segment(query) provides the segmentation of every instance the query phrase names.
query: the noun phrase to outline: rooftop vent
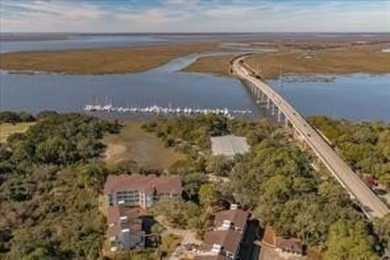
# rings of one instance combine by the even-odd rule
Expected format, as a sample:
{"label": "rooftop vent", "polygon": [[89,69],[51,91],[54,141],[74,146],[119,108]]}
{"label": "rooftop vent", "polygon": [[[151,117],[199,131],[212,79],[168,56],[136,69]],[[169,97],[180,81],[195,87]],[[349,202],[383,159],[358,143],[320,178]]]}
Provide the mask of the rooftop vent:
{"label": "rooftop vent", "polygon": [[231,204],[230,206],[230,210],[233,210],[238,209],[238,204]]}
{"label": "rooftop vent", "polygon": [[232,222],[228,220],[224,220],[221,226],[221,229],[226,230],[230,229],[230,228],[232,224]]}
{"label": "rooftop vent", "polygon": [[213,244],[211,251],[212,253],[219,254],[221,252],[222,248],[222,246],[218,244]]}

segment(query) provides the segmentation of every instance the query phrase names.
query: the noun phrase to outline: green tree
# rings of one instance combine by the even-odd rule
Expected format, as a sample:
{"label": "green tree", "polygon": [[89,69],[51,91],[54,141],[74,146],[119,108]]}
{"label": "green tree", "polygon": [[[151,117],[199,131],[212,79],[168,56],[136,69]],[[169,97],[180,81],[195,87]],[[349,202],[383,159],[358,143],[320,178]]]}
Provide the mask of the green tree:
{"label": "green tree", "polygon": [[190,173],[183,176],[184,189],[186,193],[191,199],[196,200],[198,196],[200,187],[208,181],[206,175],[202,173],[196,172],[194,173]]}
{"label": "green tree", "polygon": [[206,167],[206,171],[210,173],[213,173],[220,176],[227,176],[230,172],[233,166],[233,160],[222,155],[218,155],[220,156],[212,156],[208,158]]}
{"label": "green tree", "polygon": [[356,260],[379,259],[375,253],[374,248],[373,240],[368,236],[366,230],[368,225],[362,221],[354,222],[342,221],[338,221],[331,226],[330,229],[328,243],[328,248],[326,252],[326,259],[335,260],[343,259],[348,260]]}
{"label": "green tree", "polygon": [[390,214],[389,214],[384,217],[379,219],[380,218],[378,218],[374,220],[374,229],[384,249],[389,253],[390,253]]}
{"label": "green tree", "polygon": [[200,187],[199,192],[199,198],[200,204],[206,206],[206,207],[210,207],[212,206],[220,200],[221,196],[221,194],[214,184],[204,184]]}

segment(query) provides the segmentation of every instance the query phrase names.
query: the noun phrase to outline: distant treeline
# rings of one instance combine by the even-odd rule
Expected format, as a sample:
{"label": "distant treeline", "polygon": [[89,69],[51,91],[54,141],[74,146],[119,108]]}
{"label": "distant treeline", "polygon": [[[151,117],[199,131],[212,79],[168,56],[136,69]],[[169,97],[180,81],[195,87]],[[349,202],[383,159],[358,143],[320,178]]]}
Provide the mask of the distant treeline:
{"label": "distant treeline", "polygon": [[0,111],[0,123],[12,123],[12,124],[24,122],[33,122],[37,119],[34,116],[28,113],[23,111],[19,112],[5,111]]}
{"label": "distant treeline", "polygon": [[0,123],[9,123],[13,124],[25,122],[34,122],[40,119],[46,118],[52,116],[58,116],[59,114],[58,112],[49,110],[44,110],[46,111],[39,112],[38,114],[34,115],[24,111],[20,111],[16,112],[12,111],[0,111]]}

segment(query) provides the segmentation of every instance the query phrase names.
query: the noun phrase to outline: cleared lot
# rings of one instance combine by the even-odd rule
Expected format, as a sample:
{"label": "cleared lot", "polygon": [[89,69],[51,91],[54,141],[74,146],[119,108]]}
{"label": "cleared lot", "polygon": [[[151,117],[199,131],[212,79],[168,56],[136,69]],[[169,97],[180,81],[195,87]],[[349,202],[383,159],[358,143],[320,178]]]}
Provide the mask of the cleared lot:
{"label": "cleared lot", "polygon": [[19,123],[15,124],[3,123],[1,124],[0,125],[0,142],[5,142],[8,136],[14,133],[19,133],[24,132],[34,123]]}

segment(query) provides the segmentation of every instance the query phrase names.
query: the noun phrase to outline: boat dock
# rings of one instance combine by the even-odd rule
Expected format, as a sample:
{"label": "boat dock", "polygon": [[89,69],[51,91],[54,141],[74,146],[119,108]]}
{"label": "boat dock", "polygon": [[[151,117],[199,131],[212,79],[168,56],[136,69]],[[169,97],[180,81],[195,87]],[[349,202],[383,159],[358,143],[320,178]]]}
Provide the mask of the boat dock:
{"label": "boat dock", "polygon": [[136,106],[126,107],[116,107],[111,104],[103,105],[92,105],[88,104],[84,106],[84,111],[89,112],[105,112],[137,114],[151,114],[160,115],[158,114],[167,115],[185,115],[210,114],[221,115],[233,118],[233,115],[242,114],[250,114],[253,112],[250,110],[233,110],[226,108],[204,108],[182,107],[165,107],[154,105],[155,106],[140,107]]}

